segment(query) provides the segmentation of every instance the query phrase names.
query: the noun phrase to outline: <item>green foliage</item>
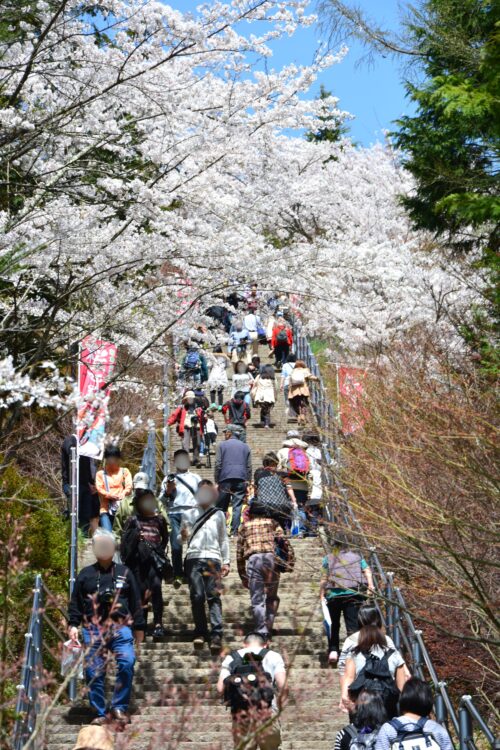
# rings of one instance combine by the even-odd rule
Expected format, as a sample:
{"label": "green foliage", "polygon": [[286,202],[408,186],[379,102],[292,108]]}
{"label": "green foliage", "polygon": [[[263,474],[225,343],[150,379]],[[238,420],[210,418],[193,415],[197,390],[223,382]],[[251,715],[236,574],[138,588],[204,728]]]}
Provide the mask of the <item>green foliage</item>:
{"label": "green foliage", "polygon": [[39,481],[23,476],[15,465],[11,464],[2,473],[2,497],[0,503],[0,543],[5,555],[16,522],[21,521],[20,536],[17,543],[27,567],[11,573],[12,582],[8,605],[12,613],[11,619],[12,629],[9,639],[10,651],[18,654],[22,650],[25,628],[28,620],[31,602],[30,594],[35,574],[40,573],[52,593],[65,601],[68,583],[68,553],[69,523],[62,518],[59,508],[54,500],[49,498],[46,488]]}
{"label": "green foliage", "polygon": [[405,152],[404,163],[416,179],[417,187],[416,194],[403,201],[418,228],[428,229],[443,236],[461,250],[468,250],[475,243],[467,231],[472,225],[476,231],[475,242],[492,246],[499,241],[494,227],[500,212],[499,186],[496,165],[499,154],[500,103],[499,92],[500,29],[498,8],[483,0],[426,0],[421,13],[415,12],[409,30],[417,50],[422,54],[424,78],[421,84],[407,84],[408,96],[416,104],[417,114],[400,119],[395,143]]}
{"label": "green foliage", "polygon": [[424,78],[417,84],[407,82],[408,97],[416,105],[416,114],[398,120],[399,130],[394,134],[396,144],[403,152],[403,163],[416,179],[416,191],[402,200],[417,229],[430,230],[455,251],[463,253],[479,248],[482,254],[481,267],[486,270],[490,283],[483,311],[477,311],[473,322],[464,333],[467,341],[487,360],[483,364],[489,370],[498,359],[494,342],[494,330],[499,318],[497,254],[499,247],[500,194],[498,172],[500,121],[500,7],[485,0],[425,0],[421,10],[413,10],[408,29],[414,47],[422,57]]}

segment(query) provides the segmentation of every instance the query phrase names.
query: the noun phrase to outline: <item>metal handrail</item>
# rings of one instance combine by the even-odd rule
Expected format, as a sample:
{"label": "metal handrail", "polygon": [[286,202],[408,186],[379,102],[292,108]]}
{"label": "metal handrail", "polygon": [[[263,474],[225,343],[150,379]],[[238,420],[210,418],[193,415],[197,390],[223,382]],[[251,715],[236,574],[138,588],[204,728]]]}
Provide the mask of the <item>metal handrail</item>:
{"label": "metal handrail", "polygon": [[[28,630],[25,636],[25,643],[21,679],[21,683],[17,686],[16,719],[14,729],[13,746],[14,750],[21,750],[34,731],[37,713],[40,709],[39,695],[42,678],[42,644],[43,592],[42,577],[38,574],[35,579],[32,608]],[[42,738],[38,737],[33,740],[33,750],[39,750],[43,744]]]}
{"label": "metal handrail", "polygon": [[416,628],[400,588],[394,585],[394,573],[385,571],[375,549],[369,545],[349,501],[347,489],[341,484],[338,475],[340,467],[340,453],[335,441],[337,420],[315,356],[299,321],[293,320],[295,350],[298,357],[304,361],[318,380],[311,383],[310,405],[323,437],[323,453],[327,468],[324,472],[325,482],[329,489],[335,488],[335,492],[331,493],[330,507],[327,507],[327,520],[341,519],[342,523],[355,530],[364,547],[368,551],[377,595],[376,601],[386,630],[398,649],[403,646],[409,657],[412,671],[423,680],[428,673],[435,692],[435,719],[446,727],[450,721],[459,743],[459,750],[477,750],[472,726],[474,721],[492,748],[500,750],[500,738],[496,738],[474,703],[471,696],[463,696],[457,711],[454,707],[445,681],[440,680],[424,641],[421,630]]}
{"label": "metal handrail", "polygon": [[154,493],[156,490],[157,479],[156,470],[156,433],[155,429],[151,429],[148,433],[147,443],[143,453],[141,464],[141,470],[149,475],[149,487]]}

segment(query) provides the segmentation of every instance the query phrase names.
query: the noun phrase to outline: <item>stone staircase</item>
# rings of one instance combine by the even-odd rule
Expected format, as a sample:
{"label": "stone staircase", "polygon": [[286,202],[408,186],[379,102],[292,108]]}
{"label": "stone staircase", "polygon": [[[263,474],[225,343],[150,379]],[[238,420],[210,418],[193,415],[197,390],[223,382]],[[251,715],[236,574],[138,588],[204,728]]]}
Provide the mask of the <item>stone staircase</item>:
{"label": "stone staircase", "polygon": [[[192,619],[187,585],[176,590],[171,586],[164,586],[166,637],[159,642],[146,638],[136,670],[131,724],[116,736],[116,750],[154,750],[230,750],[232,746],[230,713],[221,703],[214,689],[222,659],[211,656],[207,646],[200,652],[194,650],[192,644]],[[331,750],[336,732],[346,722],[338,707],[340,696],[338,674],[326,664],[326,646],[319,603],[319,583],[321,560],[324,553],[322,541],[318,539],[293,540],[296,562],[294,573],[282,576],[279,593],[281,600],[271,647],[283,654],[288,667],[289,698],[280,718],[282,726],[282,750]],[[242,635],[253,627],[248,591],[241,586],[236,570],[235,552],[236,542],[231,540],[231,573],[224,583],[223,606],[226,652],[241,646]],[[45,747],[49,750],[71,750],[81,725],[89,722],[92,717],[83,700],[69,708],[63,705],[53,712],[47,730]],[[282,394],[273,412],[274,429],[266,430],[252,426],[258,421],[258,412],[253,413],[247,431],[255,468],[260,465],[263,454],[280,447],[288,428]],[[207,478],[213,478],[213,470],[202,467],[198,473]],[[179,445],[178,438],[172,436],[172,452]],[[222,427],[222,418],[218,416],[218,424]]]}

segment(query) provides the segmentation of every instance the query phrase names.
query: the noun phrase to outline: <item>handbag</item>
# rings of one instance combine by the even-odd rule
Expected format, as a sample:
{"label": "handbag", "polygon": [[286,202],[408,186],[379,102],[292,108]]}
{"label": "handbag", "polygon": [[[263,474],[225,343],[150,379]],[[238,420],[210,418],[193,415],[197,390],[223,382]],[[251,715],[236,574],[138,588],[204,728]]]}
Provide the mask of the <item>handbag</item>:
{"label": "handbag", "polygon": [[149,549],[149,556],[153,566],[159,577],[163,579],[170,577],[172,570],[172,566],[164,551],[154,546],[146,540],[142,540],[143,544]]}

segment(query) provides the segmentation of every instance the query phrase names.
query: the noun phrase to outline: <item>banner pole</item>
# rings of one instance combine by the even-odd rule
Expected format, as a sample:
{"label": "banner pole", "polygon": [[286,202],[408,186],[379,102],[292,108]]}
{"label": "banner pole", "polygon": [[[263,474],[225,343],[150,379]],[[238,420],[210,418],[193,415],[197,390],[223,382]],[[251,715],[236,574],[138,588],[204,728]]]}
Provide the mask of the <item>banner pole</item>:
{"label": "banner pole", "polygon": [[335,364],[336,374],[336,383],[337,405],[337,420],[341,428],[341,423],[341,404],[340,395],[339,372],[339,364]]}

